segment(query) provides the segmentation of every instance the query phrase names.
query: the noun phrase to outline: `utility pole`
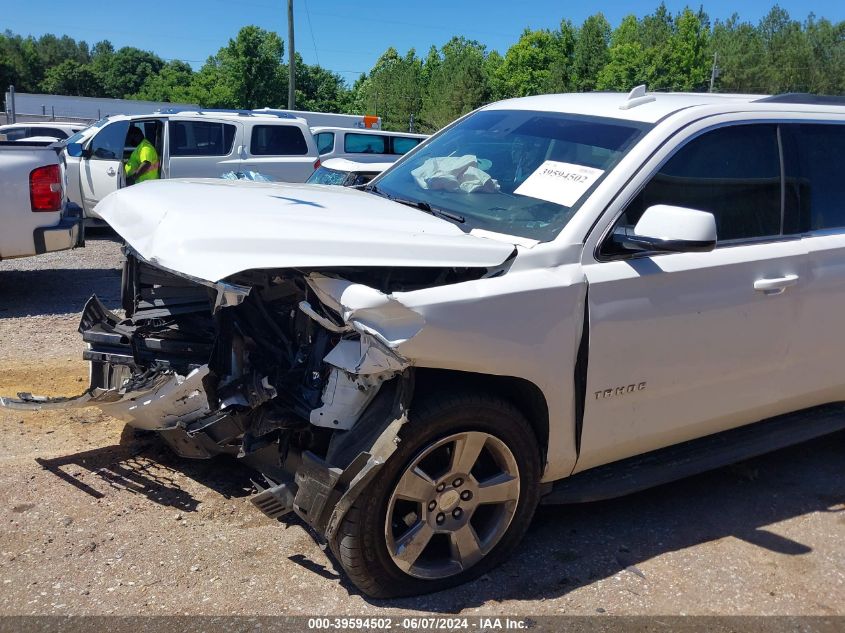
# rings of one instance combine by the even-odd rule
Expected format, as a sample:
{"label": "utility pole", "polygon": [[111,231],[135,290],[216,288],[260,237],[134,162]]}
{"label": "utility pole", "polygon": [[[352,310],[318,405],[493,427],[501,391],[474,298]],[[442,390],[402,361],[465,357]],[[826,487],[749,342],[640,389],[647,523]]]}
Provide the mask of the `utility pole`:
{"label": "utility pole", "polygon": [[714,51],[714,56],[709,87],[709,92],[713,93],[715,80],[718,77],[719,73],[717,62],[718,53]]}
{"label": "utility pole", "polygon": [[294,23],[293,0],[288,0],[288,37],[289,59],[289,75],[288,98],[288,110],[295,110],[295,64],[294,27]]}
{"label": "utility pole", "polygon": [[16,123],[16,114],[15,93],[15,89],[14,85],[10,85],[8,94],[9,96],[9,102],[7,106],[10,116],[10,123]]}

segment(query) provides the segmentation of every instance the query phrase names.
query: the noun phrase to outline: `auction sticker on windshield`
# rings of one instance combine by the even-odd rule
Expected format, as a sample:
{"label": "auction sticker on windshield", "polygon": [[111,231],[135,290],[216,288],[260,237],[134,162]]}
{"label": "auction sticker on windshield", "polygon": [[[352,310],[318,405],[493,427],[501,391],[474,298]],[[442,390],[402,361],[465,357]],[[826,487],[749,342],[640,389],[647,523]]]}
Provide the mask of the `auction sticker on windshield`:
{"label": "auction sticker on windshield", "polygon": [[538,167],[513,193],[528,196],[570,207],[574,205],[577,201],[605,171],[576,164],[547,160]]}

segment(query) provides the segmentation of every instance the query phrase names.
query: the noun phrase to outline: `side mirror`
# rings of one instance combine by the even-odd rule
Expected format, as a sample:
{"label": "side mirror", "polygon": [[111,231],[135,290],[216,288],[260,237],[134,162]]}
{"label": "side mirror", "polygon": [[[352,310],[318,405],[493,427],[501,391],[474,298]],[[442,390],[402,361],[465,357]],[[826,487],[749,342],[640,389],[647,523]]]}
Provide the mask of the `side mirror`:
{"label": "side mirror", "polygon": [[67,154],[73,157],[83,157],[84,151],[82,144],[78,143],[71,143],[66,146]]}
{"label": "side mirror", "polygon": [[631,232],[617,237],[624,247],[635,250],[642,250],[662,252],[706,252],[715,249],[717,235],[715,219],[712,213],[704,211],[669,205],[653,205],[645,211]]}

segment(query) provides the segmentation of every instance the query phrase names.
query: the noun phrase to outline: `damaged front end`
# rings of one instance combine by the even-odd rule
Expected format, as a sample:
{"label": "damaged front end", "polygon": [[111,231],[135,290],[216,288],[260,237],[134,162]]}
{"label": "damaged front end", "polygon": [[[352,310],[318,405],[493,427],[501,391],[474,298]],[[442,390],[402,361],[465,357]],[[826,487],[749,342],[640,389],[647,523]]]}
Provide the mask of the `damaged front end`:
{"label": "damaged front end", "polygon": [[[395,450],[413,390],[412,364],[393,349],[389,337],[421,328],[418,315],[406,308],[393,314],[389,305],[379,307],[392,325],[377,332],[368,324],[366,304],[359,318],[349,315],[331,293],[332,284],[350,285],[340,277],[296,270],[271,270],[242,272],[222,282],[211,283],[157,267],[128,248],[122,288],[124,319],[106,309],[95,296],[86,303],[79,329],[87,346],[83,357],[90,361],[90,387],[80,398],[46,399],[20,393],[18,399],[0,398],[0,407],[26,409],[94,406],[134,427],[157,432],[179,456],[204,459],[224,453],[240,457],[262,472],[266,481],[252,501],[269,516],[277,517],[293,510],[329,540],[350,504]],[[389,296],[369,287],[377,304]],[[418,283],[447,282],[426,278]]]}

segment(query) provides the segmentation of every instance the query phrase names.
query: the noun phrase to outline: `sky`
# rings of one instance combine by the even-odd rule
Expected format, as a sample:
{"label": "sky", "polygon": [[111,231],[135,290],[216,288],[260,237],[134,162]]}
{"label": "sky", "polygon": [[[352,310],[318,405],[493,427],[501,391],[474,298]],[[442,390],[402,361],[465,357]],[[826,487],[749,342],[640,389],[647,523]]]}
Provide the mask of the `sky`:
{"label": "sky", "polygon": [[[351,84],[358,75],[369,70],[381,54],[391,45],[402,53],[413,47],[423,57],[431,45],[442,46],[452,35],[464,35],[504,54],[525,29],[557,28],[563,18],[579,26],[588,15],[601,11],[615,28],[626,14],[641,16],[653,13],[660,0],[629,0],[625,2],[574,2],[494,0],[474,1],[463,0],[412,2],[397,0],[294,0],[295,45],[306,63],[320,65],[338,73]],[[287,47],[287,0],[145,0],[141,3],[94,0],[23,2],[19,0],[1,0],[0,27],[22,35],[65,34],[90,44],[108,38],[116,47],[131,46],[152,51],[166,59],[181,59],[198,68],[244,26],[251,24],[280,33]],[[708,0],[702,3],[711,20],[727,18],[736,11],[743,20],[756,23],[772,8],[775,0]],[[795,19],[804,21],[810,13],[836,21],[845,20],[844,0],[780,0],[779,4]],[[688,3],[667,0],[667,7],[673,14],[683,9]],[[697,11],[699,4],[689,3]]]}

